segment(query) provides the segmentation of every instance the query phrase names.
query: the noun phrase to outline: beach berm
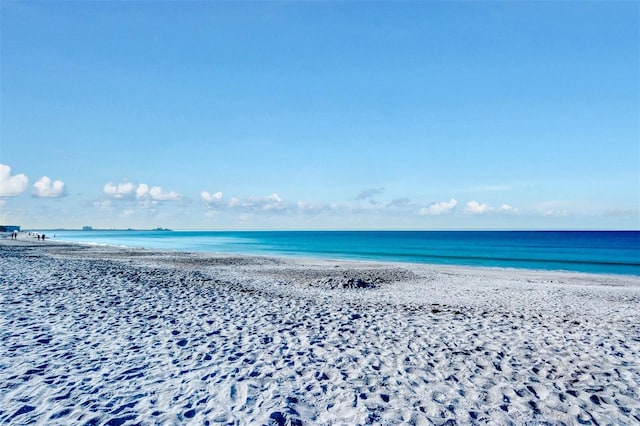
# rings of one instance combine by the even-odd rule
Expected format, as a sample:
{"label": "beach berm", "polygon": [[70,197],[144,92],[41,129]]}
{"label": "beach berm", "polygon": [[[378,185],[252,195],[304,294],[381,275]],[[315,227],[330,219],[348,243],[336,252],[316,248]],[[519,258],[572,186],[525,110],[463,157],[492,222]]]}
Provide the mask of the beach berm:
{"label": "beach berm", "polygon": [[556,424],[640,424],[640,281],[639,277],[505,269],[469,268],[428,265],[215,255],[1,239],[0,248],[0,424],[351,424],[524,424],[529,421]]}

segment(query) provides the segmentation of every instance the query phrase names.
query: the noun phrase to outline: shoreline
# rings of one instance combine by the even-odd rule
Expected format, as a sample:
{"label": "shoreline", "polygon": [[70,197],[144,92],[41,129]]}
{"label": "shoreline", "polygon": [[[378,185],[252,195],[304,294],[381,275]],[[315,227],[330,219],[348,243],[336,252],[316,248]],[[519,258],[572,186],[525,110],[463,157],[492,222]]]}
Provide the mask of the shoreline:
{"label": "shoreline", "polygon": [[300,424],[442,424],[450,420],[465,424],[544,422],[593,424],[602,422],[627,423],[640,422],[640,279],[627,276],[361,261],[228,255],[90,246],[44,241],[0,243],[2,313],[0,317],[4,345],[0,352],[0,382],[0,423],[55,422],[80,423],[130,422]]}
{"label": "shoreline", "polygon": [[489,273],[494,272],[511,272],[517,274],[525,274],[530,273],[536,275],[560,275],[577,278],[582,277],[586,278],[593,277],[606,278],[615,281],[636,280],[640,286],[640,275],[635,274],[588,272],[565,270],[540,269],[498,266],[466,265],[394,261],[371,259],[365,259],[333,258],[321,256],[311,256],[304,254],[299,255],[235,253],[199,251],[176,249],[159,249],[155,248],[67,241],[59,241],[49,237],[46,241],[37,241],[32,238],[27,240],[23,239],[14,240],[0,238],[0,245],[31,245],[38,247],[45,244],[50,247],[53,243],[60,247],[68,246],[72,247],[77,246],[81,247],[110,250],[141,251],[152,253],[164,253],[168,255],[183,255],[221,257],[240,257],[274,259],[281,259],[294,262],[298,261],[302,263],[319,262],[354,264],[368,264],[395,265],[401,267],[421,267],[462,272],[476,271]]}
{"label": "shoreline", "polygon": [[343,231],[312,232],[308,231],[283,232],[263,231],[209,231],[164,233],[152,232],[106,232],[104,237],[99,233],[77,231],[64,233],[55,236],[70,242],[98,243],[155,249],[165,249],[275,256],[319,257],[350,260],[378,261],[467,266],[474,267],[502,267],[520,269],[585,272],[586,273],[623,275],[640,277],[640,231],[570,231],[504,231],[442,231],[407,232],[399,231],[387,232],[365,231],[361,232]]}

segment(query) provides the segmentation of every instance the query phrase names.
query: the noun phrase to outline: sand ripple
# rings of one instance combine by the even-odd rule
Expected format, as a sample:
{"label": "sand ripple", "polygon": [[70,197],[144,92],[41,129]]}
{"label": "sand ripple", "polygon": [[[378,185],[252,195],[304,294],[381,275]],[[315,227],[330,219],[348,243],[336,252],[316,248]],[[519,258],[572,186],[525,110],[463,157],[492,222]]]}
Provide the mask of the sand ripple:
{"label": "sand ripple", "polygon": [[[8,424],[111,424],[520,424],[530,421],[564,424],[640,424],[640,287],[637,279],[579,275],[392,265],[212,257],[159,253],[126,257],[122,251],[0,246],[0,422]],[[358,279],[372,286],[342,285]]]}

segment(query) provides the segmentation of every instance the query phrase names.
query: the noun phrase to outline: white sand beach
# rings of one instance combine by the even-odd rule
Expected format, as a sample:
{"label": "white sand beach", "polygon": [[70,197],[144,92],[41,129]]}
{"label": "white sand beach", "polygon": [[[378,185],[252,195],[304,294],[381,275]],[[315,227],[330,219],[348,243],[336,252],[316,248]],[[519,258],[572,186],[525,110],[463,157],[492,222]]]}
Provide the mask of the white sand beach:
{"label": "white sand beach", "polygon": [[298,424],[329,425],[394,424],[640,424],[640,278],[634,277],[420,265],[210,255],[110,248],[2,239],[0,247],[0,424]]}

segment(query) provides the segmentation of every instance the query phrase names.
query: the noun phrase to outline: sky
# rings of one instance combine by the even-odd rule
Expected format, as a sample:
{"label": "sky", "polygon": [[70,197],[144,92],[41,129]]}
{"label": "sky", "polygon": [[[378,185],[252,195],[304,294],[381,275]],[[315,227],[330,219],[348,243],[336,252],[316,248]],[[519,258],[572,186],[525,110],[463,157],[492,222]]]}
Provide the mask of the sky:
{"label": "sky", "polygon": [[26,228],[94,228],[251,229],[640,229],[640,3],[636,1],[359,2],[37,1],[3,0],[0,4],[0,224],[16,224]]}

